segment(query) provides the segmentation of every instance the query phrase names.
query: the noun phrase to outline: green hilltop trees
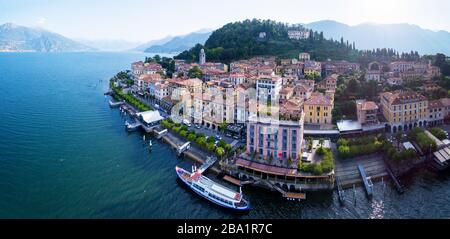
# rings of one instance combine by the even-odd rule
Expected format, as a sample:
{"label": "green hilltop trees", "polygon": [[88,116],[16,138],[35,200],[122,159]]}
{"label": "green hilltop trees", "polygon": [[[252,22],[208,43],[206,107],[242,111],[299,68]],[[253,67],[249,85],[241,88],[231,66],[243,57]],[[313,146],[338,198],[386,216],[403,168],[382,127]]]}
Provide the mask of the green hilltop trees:
{"label": "green hilltop trees", "polygon": [[[189,50],[183,52],[174,58],[179,59],[183,59],[189,61],[198,61],[198,54],[203,47],[207,57],[207,61],[228,63],[235,60],[246,59],[256,56],[272,56],[296,58],[300,52],[309,52],[315,60],[325,60],[329,58],[337,60],[356,60],[358,55],[358,51],[354,50],[352,45],[342,42],[324,39],[322,34],[311,31],[310,38],[302,40],[294,40],[288,38],[288,33],[289,25],[287,24],[270,20],[260,20],[254,19],[238,22],[230,23],[213,32],[206,42],[204,46],[198,44]],[[266,37],[262,39],[258,35],[263,32],[266,33]]]}

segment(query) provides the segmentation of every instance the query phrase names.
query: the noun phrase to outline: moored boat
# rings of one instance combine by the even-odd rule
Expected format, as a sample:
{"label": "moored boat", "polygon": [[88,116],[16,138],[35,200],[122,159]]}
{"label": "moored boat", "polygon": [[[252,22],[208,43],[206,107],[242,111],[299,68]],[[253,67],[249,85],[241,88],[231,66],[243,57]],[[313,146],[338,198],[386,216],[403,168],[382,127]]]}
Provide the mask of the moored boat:
{"label": "moored boat", "polygon": [[236,192],[219,184],[204,176],[200,173],[195,171],[191,173],[186,170],[176,166],[176,172],[178,176],[188,187],[199,195],[212,202],[220,206],[231,209],[241,211],[246,211],[250,209],[250,205],[248,201],[243,198],[242,192]]}

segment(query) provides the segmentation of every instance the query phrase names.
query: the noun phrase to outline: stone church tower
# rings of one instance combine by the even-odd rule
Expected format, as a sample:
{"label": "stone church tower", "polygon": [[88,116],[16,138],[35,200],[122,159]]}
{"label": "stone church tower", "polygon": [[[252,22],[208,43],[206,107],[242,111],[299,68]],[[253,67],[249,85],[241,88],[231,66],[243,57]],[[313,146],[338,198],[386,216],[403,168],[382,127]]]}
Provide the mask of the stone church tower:
{"label": "stone church tower", "polygon": [[204,49],[201,49],[199,56],[199,64],[201,65],[206,63],[206,55]]}

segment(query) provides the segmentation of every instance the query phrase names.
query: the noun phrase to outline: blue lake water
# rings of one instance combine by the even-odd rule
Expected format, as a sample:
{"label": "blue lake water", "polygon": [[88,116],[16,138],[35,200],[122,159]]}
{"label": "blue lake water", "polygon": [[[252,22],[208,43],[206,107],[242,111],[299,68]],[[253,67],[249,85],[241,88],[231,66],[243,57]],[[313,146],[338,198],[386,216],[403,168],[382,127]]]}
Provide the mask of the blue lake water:
{"label": "blue lake water", "polygon": [[117,53],[0,53],[0,218],[450,218],[450,178],[447,173],[443,175],[430,172],[417,173],[407,181],[407,191],[400,196],[388,185],[384,188],[381,183],[375,183],[375,197],[370,201],[366,198],[362,188],[357,188],[355,196],[352,190],[346,191],[346,205],[340,205],[336,192],[322,193],[308,193],[306,201],[298,203],[284,200],[278,194],[255,188],[243,188],[253,205],[253,210],[246,214],[235,214],[211,204],[188,190],[177,181],[174,169],[175,165],[190,163],[177,157],[170,147],[154,140],[151,153],[139,133],[128,134],[124,129],[124,119],[116,109],[110,109],[103,93],[107,91],[108,79],[117,72],[129,68],[131,62],[144,59],[145,54]]}

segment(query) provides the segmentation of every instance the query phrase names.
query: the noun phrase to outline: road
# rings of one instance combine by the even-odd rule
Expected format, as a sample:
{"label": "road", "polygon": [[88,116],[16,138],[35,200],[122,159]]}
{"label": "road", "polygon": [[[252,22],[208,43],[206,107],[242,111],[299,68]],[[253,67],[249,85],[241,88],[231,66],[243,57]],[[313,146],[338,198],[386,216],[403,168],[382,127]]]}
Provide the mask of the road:
{"label": "road", "polygon": [[[221,137],[223,141],[224,141],[228,144],[234,145],[233,146],[233,148],[236,148],[242,145],[243,145],[247,144],[241,140],[242,139],[237,140],[227,136],[221,132],[220,132],[216,130],[208,129],[201,126],[200,127],[200,128],[195,127],[195,125],[190,126],[192,127],[188,127],[190,131],[191,130],[195,130],[197,134],[198,133],[202,133],[206,136],[210,137],[214,137],[217,135]],[[144,103],[153,108],[157,108],[155,106],[155,100],[153,99],[149,99],[141,97],[140,95],[135,94],[133,95]],[[169,116],[171,115],[161,109],[159,109],[160,114],[165,118],[171,117]]]}

